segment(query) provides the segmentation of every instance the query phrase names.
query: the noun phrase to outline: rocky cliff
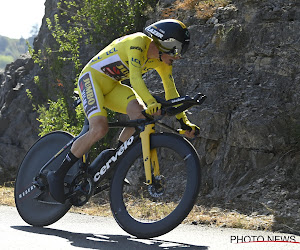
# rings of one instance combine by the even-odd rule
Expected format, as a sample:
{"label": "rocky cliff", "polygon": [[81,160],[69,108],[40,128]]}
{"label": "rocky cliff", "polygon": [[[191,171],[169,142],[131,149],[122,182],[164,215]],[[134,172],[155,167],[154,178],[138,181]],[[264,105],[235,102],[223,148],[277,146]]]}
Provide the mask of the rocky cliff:
{"label": "rocky cliff", "polygon": [[[201,203],[221,204],[225,207],[235,208],[239,207],[245,212],[258,211],[262,213],[273,213],[275,217],[274,228],[285,228],[286,223],[295,230],[299,230],[300,171],[299,167],[300,151],[300,84],[299,43],[300,5],[299,1],[269,1],[239,0],[217,10],[213,17],[206,21],[193,19],[192,10],[183,21],[190,25],[191,39],[191,46],[185,58],[175,63],[174,78],[181,94],[205,93],[208,97],[203,106],[191,110],[190,119],[201,127],[200,138],[193,142],[199,153],[203,169],[203,177]],[[146,77],[155,85],[155,89],[161,88],[159,77],[152,75]]]}
{"label": "rocky cliff", "polygon": [[[18,166],[21,162],[25,154],[30,147],[38,138],[38,129],[37,114],[33,109],[32,104],[27,95],[27,90],[28,88],[37,99],[39,95],[39,91],[34,82],[34,77],[40,73],[40,69],[38,65],[35,65],[29,54],[24,54],[21,58],[12,63],[7,65],[4,71],[0,73],[0,146],[0,183],[14,180]],[[57,11],[57,0],[47,0],[45,3],[45,15],[38,35],[33,42],[35,50],[42,49],[49,40],[50,35],[51,35],[46,26],[46,17],[52,17]]]}
{"label": "rocky cliff", "polygon": [[26,88],[34,88],[33,78],[35,69],[33,62],[29,55],[25,55],[13,63],[6,66],[4,73],[0,75],[1,88],[0,89],[0,182],[9,181],[13,180],[16,173],[16,170],[24,155],[29,148],[34,142],[38,138],[36,129],[38,125],[36,119],[36,115],[26,94]]}
{"label": "rocky cliff", "polygon": [[[300,154],[300,83],[299,46],[300,4],[298,0],[233,0],[230,5],[218,9],[212,18],[204,20],[195,17],[192,10],[173,14],[180,16],[189,27],[191,34],[191,46],[184,58],[174,64],[174,76],[178,90],[182,95],[202,92],[209,97],[201,107],[191,109],[190,119],[201,127],[200,137],[193,141],[199,153],[203,170],[201,195],[198,202],[205,204],[217,204],[224,207],[239,209],[243,212],[256,211],[263,214],[273,213],[275,217],[274,228],[294,232],[299,231],[300,170],[299,166]],[[25,152],[37,137],[37,129],[36,114],[32,111],[30,103],[26,96],[25,88],[34,88],[33,79],[38,70],[28,56],[6,67],[6,71],[0,75],[1,84],[0,95],[0,161],[1,181],[13,180],[16,169]],[[145,78],[150,89],[161,92],[162,86],[156,74],[147,74]],[[49,33],[43,25],[35,45],[41,48],[43,43],[48,41]],[[56,10],[56,0],[46,0],[46,16],[52,16]],[[174,1],[161,1],[160,10],[171,6]],[[156,12],[154,19],[161,19],[161,12]]]}

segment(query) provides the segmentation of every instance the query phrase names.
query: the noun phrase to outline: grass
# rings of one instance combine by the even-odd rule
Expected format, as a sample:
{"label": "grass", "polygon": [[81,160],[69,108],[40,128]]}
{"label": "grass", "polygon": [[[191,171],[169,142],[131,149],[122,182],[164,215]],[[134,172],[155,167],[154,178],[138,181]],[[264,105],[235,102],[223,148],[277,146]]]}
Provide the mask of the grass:
{"label": "grass", "polygon": [[220,227],[237,228],[253,230],[271,230],[274,220],[274,215],[256,215],[255,213],[251,215],[242,214],[236,211],[229,210],[225,209],[222,209],[218,207],[206,207],[202,205],[195,205],[193,209],[185,220],[184,223],[192,224],[196,224],[213,225]]}
{"label": "grass", "polygon": [[[197,225],[201,224],[206,225],[213,225],[219,227],[238,228],[256,230],[271,230],[274,219],[273,215],[255,215],[257,214],[248,215],[242,214],[236,211],[226,209],[222,209],[218,207],[208,207],[196,204],[193,209],[183,223]],[[88,203],[81,207],[72,207],[70,212],[97,216],[112,216],[108,200],[101,200],[92,198]],[[0,205],[15,206],[13,183],[7,183],[3,186],[0,186]],[[137,214],[146,207],[145,201],[132,201],[130,202],[135,205],[131,207],[131,213]],[[165,213],[165,208],[168,207],[168,209],[172,208],[172,204],[161,204],[161,207],[156,207],[156,213]],[[153,219],[150,214],[148,219]]]}
{"label": "grass", "polygon": [[14,194],[13,183],[5,183],[5,185],[4,186],[0,186],[0,205],[15,206],[14,198]]}

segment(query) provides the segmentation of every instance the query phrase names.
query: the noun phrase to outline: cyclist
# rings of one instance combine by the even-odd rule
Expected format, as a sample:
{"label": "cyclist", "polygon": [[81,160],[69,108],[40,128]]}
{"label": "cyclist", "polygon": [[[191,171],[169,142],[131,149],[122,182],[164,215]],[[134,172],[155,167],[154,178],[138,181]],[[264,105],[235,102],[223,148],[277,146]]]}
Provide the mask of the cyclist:
{"label": "cyclist", "polygon": [[[156,70],[162,79],[166,100],[179,97],[172,75],[172,62],[180,58],[186,51],[189,45],[190,38],[188,28],[181,22],[174,19],[166,19],[154,23],[145,28],[148,36],[140,32],[122,37],[115,40],[96,55],[89,62],[83,69],[79,78],[78,85],[85,113],[89,121],[89,131],[76,140],[73,144],[70,151],[57,171],[52,171],[48,173],[47,178],[49,185],[49,191],[53,198],[59,202],[64,203],[65,199],[64,190],[64,178],[68,171],[76,161],[84,155],[91,147],[96,142],[105,136],[108,131],[108,127],[107,114],[105,108],[121,113],[127,114],[130,119],[135,119],[144,118],[140,111],[146,109],[147,114],[154,115],[159,114],[161,106],[150,93],[145,84],[142,78],[142,74],[152,69]],[[176,116],[183,129],[188,131],[184,134],[190,138],[194,137],[195,131],[200,129],[188,120],[186,114],[183,112]],[[129,138],[134,132],[134,128],[124,128],[119,137],[119,145]],[[122,84],[121,81],[129,78],[132,88]]]}

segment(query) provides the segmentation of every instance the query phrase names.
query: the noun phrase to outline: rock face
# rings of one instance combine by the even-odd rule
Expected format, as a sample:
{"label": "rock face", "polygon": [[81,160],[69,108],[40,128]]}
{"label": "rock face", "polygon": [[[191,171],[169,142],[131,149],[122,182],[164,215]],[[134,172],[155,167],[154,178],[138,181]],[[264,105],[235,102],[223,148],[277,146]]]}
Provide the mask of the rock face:
{"label": "rock face", "polygon": [[[27,95],[26,89],[29,89],[37,99],[39,95],[39,91],[34,82],[34,78],[40,71],[40,67],[36,66],[28,53],[14,62],[6,66],[5,71],[0,73],[0,160],[0,183],[14,180],[16,175],[17,169],[27,151],[38,138],[38,127],[37,116]],[[46,26],[46,17],[52,17],[57,11],[57,4],[58,0],[47,0],[45,3],[45,15],[38,35],[34,41],[34,50],[42,49],[44,44],[49,44],[49,37],[51,35]]]}
{"label": "rock face", "polygon": [[[202,20],[195,21],[189,17],[182,21],[190,24],[191,42],[190,48],[184,58],[174,64],[174,79],[181,95],[192,95],[199,91],[209,96],[201,107],[191,109],[190,119],[201,127],[200,138],[194,142],[200,156],[203,169],[201,203],[211,199],[222,204],[240,204],[251,211],[255,208],[264,214],[271,210],[277,218],[273,228],[282,228],[286,217],[294,218],[289,221],[291,228],[299,228],[300,172],[299,168],[300,148],[300,84],[299,43],[300,5],[299,1],[270,1],[238,0],[223,8],[219,8],[214,16],[204,24]],[[161,88],[160,79],[150,74],[147,79],[154,83],[157,93]]]}
{"label": "rock face", "polygon": [[[201,127],[200,137],[193,142],[200,156],[202,168],[202,184],[200,202],[210,201],[221,204],[231,204],[265,213],[275,213],[274,229],[282,229],[286,223],[291,231],[299,230],[300,170],[299,166],[300,154],[300,46],[299,42],[300,8],[300,1],[270,0],[234,0],[230,5],[218,9],[213,17],[207,21],[197,19],[187,15],[183,21],[189,25],[191,36],[191,46],[184,58],[174,63],[174,79],[181,95],[202,92],[208,96],[206,102],[200,107],[191,108],[190,119]],[[13,179],[14,172],[25,152],[37,137],[37,126],[36,117],[26,96],[25,89],[29,86],[33,88],[33,77],[37,70],[30,58],[25,58],[8,66],[1,76],[0,103],[0,171],[1,181]],[[150,89],[158,93],[162,91],[162,85],[156,74],[147,74],[145,78]],[[52,16],[55,11],[55,0],[46,0],[46,15]],[[42,28],[36,42],[37,47],[47,40],[48,32]],[[161,1],[162,5],[170,5],[175,1]]]}
{"label": "rock face", "polygon": [[38,125],[36,119],[36,114],[32,109],[32,105],[29,100],[26,93],[27,88],[32,88],[34,84],[33,79],[35,72],[34,64],[29,55],[24,55],[22,58],[9,65],[7,65],[4,73],[0,75],[1,84],[0,93],[0,183],[3,183],[4,181],[13,180],[15,176],[17,167],[23,158],[26,152],[36,139],[38,138],[36,129]]}
{"label": "rock face", "polygon": [[232,199],[239,186],[244,185],[249,176],[267,169],[266,166],[273,165],[280,159],[281,161],[291,157],[291,153],[295,154],[299,143],[300,109],[299,75],[300,71],[299,58],[299,34],[296,30],[300,22],[299,3],[291,1],[276,1],[272,4],[268,1],[251,1],[238,1],[233,5],[218,9],[216,16],[205,25],[194,25],[190,28],[192,35],[191,49],[185,59],[179,62],[175,73],[181,93],[193,93],[199,91],[207,95],[208,99],[201,109],[195,109],[193,118],[197,121],[202,129],[201,134],[202,139],[197,144],[204,164],[208,167],[206,171],[212,179],[208,186],[222,196]]}

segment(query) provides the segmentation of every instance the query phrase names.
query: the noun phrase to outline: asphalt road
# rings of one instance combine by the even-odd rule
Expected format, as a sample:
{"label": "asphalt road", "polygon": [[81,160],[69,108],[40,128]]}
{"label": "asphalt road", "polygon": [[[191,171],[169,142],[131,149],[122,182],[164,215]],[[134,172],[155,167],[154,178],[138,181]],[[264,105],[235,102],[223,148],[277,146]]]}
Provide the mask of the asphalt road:
{"label": "asphalt road", "polygon": [[[139,249],[170,249],[229,250],[251,249],[274,250],[300,250],[300,236],[293,235],[258,231],[219,228],[206,226],[185,225],[181,225],[169,233],[157,238],[146,240],[142,240],[132,237],[122,230],[112,218],[84,215],[71,213],[67,213],[62,219],[48,227],[42,228],[32,227],[25,223],[18,214],[16,208],[5,206],[0,206],[0,249],[44,250],[53,249],[57,250],[60,249],[128,249],[132,250]],[[249,241],[268,241],[266,242],[253,242],[249,243]],[[283,240],[290,242],[279,242]]]}

